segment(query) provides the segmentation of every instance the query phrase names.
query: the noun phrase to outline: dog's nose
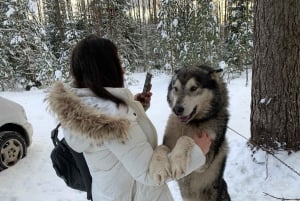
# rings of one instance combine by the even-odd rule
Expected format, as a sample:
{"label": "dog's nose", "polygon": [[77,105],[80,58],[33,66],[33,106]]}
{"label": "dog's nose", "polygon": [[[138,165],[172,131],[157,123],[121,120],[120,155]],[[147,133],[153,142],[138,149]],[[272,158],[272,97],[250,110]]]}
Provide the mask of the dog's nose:
{"label": "dog's nose", "polygon": [[184,110],[184,109],[185,108],[180,105],[176,105],[173,109],[174,113],[179,116],[183,114]]}

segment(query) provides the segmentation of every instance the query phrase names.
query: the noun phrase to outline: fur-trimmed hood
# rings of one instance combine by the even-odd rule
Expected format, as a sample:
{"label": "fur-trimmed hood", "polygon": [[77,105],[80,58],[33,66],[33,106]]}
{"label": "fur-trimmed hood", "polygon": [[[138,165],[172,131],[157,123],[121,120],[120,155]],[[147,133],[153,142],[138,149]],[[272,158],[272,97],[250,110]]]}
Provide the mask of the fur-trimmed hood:
{"label": "fur-trimmed hood", "polygon": [[[98,143],[102,143],[104,139],[105,140],[117,139],[123,142],[128,138],[128,131],[130,124],[129,120],[125,118],[120,118],[112,116],[105,114],[93,107],[86,104],[74,93],[70,87],[58,81],[50,89],[46,99],[47,103],[48,101],[49,110],[54,113],[56,117],[63,127],[70,129],[73,133],[79,133],[84,136]],[[122,89],[124,93],[117,93],[128,97],[127,89]]]}

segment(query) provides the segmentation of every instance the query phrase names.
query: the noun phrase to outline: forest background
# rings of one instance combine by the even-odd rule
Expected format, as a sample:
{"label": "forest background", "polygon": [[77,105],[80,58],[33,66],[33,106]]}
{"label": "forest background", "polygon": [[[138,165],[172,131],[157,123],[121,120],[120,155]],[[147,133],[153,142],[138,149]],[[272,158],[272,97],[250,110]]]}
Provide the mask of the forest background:
{"label": "forest background", "polygon": [[[33,86],[46,88],[57,79],[67,79],[69,75],[69,58],[70,52],[76,43],[87,35],[92,34],[111,39],[118,46],[123,67],[126,67],[127,74],[141,73],[150,70],[162,71],[167,74],[171,74],[174,70],[189,64],[205,64],[223,68],[225,77],[228,81],[241,75],[246,75],[245,84],[248,85],[248,69],[251,77],[251,89],[250,136],[249,145],[262,149],[269,155],[276,157],[277,151],[286,150],[292,165],[286,165],[298,176],[273,176],[277,183],[270,186],[279,186],[285,190],[293,190],[289,186],[299,186],[299,172],[292,167],[298,167],[299,152],[293,153],[300,150],[300,65],[299,61],[300,51],[300,0],[285,1],[271,0],[266,1],[254,0],[0,0],[0,91],[18,91],[29,90]],[[289,192],[280,197],[298,197],[298,189],[293,195]],[[235,105],[241,106],[242,94]],[[261,188],[264,184],[254,181],[255,185]],[[250,194],[255,196],[257,192],[250,189]],[[250,185],[236,182],[242,187]],[[279,177],[289,180],[283,183]],[[253,154],[257,153],[257,149],[251,149]],[[277,198],[281,200],[300,200],[300,199],[285,199]],[[237,189],[237,195],[244,191]],[[244,115],[238,106],[240,115]],[[127,76],[134,81],[134,76]],[[244,175],[244,167],[240,170]],[[247,178],[257,178],[255,175]],[[279,165],[273,165],[275,169]],[[263,171],[253,171],[259,173]],[[295,185],[290,182],[295,181]]]}
{"label": "forest background", "polygon": [[119,48],[122,64],[129,72],[142,72],[152,69],[161,70],[172,73],[174,69],[180,68],[187,64],[205,64],[223,68],[228,78],[238,75],[242,72],[251,68],[253,43],[253,0],[129,0],[79,0],[75,1],[69,0],[0,0],[0,90],[19,89],[25,89],[29,90],[31,86],[46,87],[58,78],[68,79],[68,68],[69,54],[75,43],[88,34],[94,34],[113,40]]}

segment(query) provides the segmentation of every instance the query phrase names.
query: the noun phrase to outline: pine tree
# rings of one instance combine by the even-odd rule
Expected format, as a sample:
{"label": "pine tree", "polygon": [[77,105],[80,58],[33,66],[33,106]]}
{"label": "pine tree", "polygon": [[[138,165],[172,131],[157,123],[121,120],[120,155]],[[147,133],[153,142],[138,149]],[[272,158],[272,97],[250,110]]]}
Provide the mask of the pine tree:
{"label": "pine tree", "polygon": [[179,24],[179,20],[178,12],[176,12],[177,8],[176,2],[174,1],[162,0],[161,3],[161,7],[158,15],[159,19],[158,29],[161,38],[160,45],[156,50],[157,54],[161,55],[161,64],[160,64],[163,68],[165,70],[169,70],[173,71],[177,60],[176,57],[179,56],[179,46],[181,34],[182,34],[179,29],[180,29],[181,24]]}
{"label": "pine tree", "polygon": [[162,3],[161,10],[159,14],[160,24],[159,22],[158,29],[161,34],[161,44],[159,49],[161,55],[164,55],[165,59],[163,62],[167,69],[169,67],[174,68],[179,68],[189,64],[207,64],[216,66],[219,61],[218,55],[220,39],[216,18],[214,11],[215,7],[213,2],[209,0],[201,1],[195,1],[193,4],[188,1],[172,1],[164,0]]}
{"label": "pine tree", "polygon": [[33,8],[29,3],[33,3],[28,0],[22,1],[6,1],[1,8],[1,44],[0,42],[1,50],[1,55],[3,55],[1,62],[1,83],[2,89],[15,88],[25,88],[27,86],[38,85],[36,86],[47,85],[53,72],[51,68],[55,61],[45,42],[45,32],[42,26],[36,21]]}
{"label": "pine tree", "polygon": [[105,6],[102,12],[102,21],[104,32],[103,36],[110,39],[115,42],[120,52],[121,58],[123,65],[129,69],[133,71],[138,68],[141,63],[143,55],[142,42],[142,37],[141,30],[138,29],[138,25],[130,16],[126,14],[126,10],[129,10],[129,4],[124,0],[111,0],[106,2]]}
{"label": "pine tree", "polygon": [[46,31],[47,39],[50,43],[51,50],[56,57],[56,58],[60,58],[62,50],[60,50],[64,47],[62,43],[65,39],[65,19],[66,13],[64,13],[65,9],[64,8],[64,0],[60,1],[56,0],[55,1],[51,0],[43,0],[44,15],[45,21],[45,26],[44,24]]}
{"label": "pine tree", "polygon": [[228,20],[226,26],[225,47],[225,51],[224,57],[226,62],[228,66],[227,72],[230,73],[234,72],[237,73],[241,73],[247,67],[251,65],[252,61],[253,37],[253,5],[250,0],[232,0],[229,2],[228,13]]}
{"label": "pine tree", "polygon": [[206,64],[214,66],[218,65],[220,58],[219,59],[220,47],[220,31],[218,28],[215,10],[216,8],[215,4],[209,0],[198,0],[197,3],[193,9],[193,19],[191,19],[192,23],[189,26],[189,34],[185,41],[188,42],[190,47],[187,56],[189,63],[197,63]]}

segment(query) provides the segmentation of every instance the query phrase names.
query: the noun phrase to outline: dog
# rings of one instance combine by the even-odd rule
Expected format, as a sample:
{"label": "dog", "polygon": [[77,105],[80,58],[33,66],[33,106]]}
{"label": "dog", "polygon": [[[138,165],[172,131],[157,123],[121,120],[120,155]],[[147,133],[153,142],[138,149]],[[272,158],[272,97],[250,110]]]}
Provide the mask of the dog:
{"label": "dog", "polygon": [[[228,146],[225,135],[229,118],[228,107],[228,93],[227,88],[220,74],[223,69],[215,69],[209,66],[203,65],[198,66],[192,66],[181,68],[175,72],[168,87],[167,101],[172,111],[167,122],[163,140],[163,145],[158,146],[155,150],[153,154],[149,169],[150,173],[154,179],[164,182],[169,176],[177,180],[182,197],[184,201],[231,201],[227,188],[227,185],[223,177],[228,151]],[[206,155],[206,160],[205,165],[186,176],[182,177],[186,169],[193,143],[193,135],[200,132],[205,131],[210,137],[212,141],[209,151]]]}

